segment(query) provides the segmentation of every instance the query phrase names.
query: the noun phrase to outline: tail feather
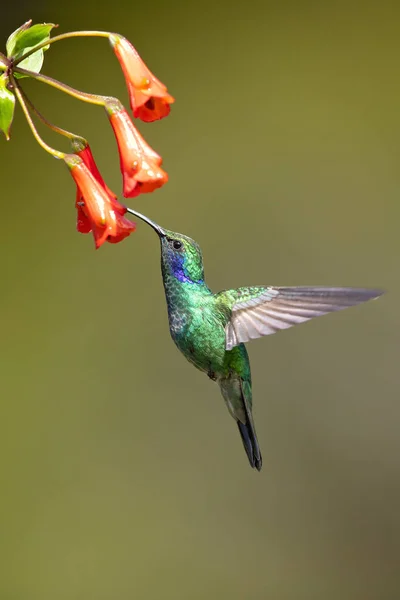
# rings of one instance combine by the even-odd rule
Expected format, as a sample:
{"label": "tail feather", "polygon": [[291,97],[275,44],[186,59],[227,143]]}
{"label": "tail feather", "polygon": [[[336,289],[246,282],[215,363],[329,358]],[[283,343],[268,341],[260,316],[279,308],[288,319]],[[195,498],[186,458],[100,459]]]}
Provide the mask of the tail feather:
{"label": "tail feather", "polygon": [[240,433],[244,448],[248,457],[251,467],[256,469],[260,472],[262,465],[262,458],[261,454],[260,449],[254,427],[248,419],[246,424],[239,421],[237,421],[238,428]]}
{"label": "tail feather", "polygon": [[243,444],[245,450],[251,467],[260,471],[262,466],[262,460],[261,453],[257,438],[252,413],[252,397],[250,367],[248,361],[247,353],[243,345],[234,349],[230,356],[237,354],[245,361],[242,369],[244,377],[233,371],[226,377],[218,380],[222,394],[225,400],[228,409],[231,415],[236,421]]}

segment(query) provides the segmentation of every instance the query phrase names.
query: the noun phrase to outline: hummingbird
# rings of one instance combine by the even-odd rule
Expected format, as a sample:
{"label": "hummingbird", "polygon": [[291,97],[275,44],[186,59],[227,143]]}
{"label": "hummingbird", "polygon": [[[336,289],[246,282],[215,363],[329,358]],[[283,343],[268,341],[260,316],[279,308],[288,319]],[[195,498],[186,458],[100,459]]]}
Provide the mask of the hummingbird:
{"label": "hummingbird", "polygon": [[235,420],[251,467],[261,471],[262,457],[256,433],[252,412],[252,387],[250,363],[245,343],[253,339],[272,334],[322,315],[344,309],[378,297],[384,292],[378,289],[331,287],[286,287],[258,286],[242,287],[213,293],[205,283],[202,253],[199,245],[190,237],[164,229],[144,215],[128,207],[128,212],[145,222],[157,233],[161,246],[161,268],[168,312],[170,334],[177,347],[189,362],[218,384],[229,412]]}

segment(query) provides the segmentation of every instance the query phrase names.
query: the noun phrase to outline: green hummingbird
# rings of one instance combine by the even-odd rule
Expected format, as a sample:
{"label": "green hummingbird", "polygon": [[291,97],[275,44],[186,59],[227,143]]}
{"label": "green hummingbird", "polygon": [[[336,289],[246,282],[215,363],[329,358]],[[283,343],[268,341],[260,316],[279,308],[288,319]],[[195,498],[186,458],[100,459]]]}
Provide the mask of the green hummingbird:
{"label": "green hummingbird", "polygon": [[229,412],[235,420],[251,467],[261,470],[262,458],[252,414],[252,390],[250,364],[245,342],[263,336],[269,335],[319,316],[336,311],[379,297],[383,292],[377,289],[326,287],[282,287],[262,286],[244,287],[213,293],[205,283],[201,248],[195,241],[187,236],[164,229],[142,214],[129,208],[128,212],[146,222],[158,234],[161,245],[161,268],[168,310],[169,326],[173,341],[189,362],[218,383]]}

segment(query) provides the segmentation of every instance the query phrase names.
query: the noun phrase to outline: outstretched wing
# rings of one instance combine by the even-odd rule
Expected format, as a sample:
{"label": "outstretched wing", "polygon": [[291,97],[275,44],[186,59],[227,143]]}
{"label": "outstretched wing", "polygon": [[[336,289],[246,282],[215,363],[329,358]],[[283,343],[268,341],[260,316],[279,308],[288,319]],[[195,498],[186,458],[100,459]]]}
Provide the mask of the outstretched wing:
{"label": "outstretched wing", "polygon": [[231,316],[225,328],[226,340],[226,349],[229,350],[240,343],[263,336],[269,335],[317,317],[331,312],[338,311],[380,296],[384,292],[374,289],[351,288],[307,287],[265,287],[263,288],[243,288],[222,292],[226,299],[231,301]]}

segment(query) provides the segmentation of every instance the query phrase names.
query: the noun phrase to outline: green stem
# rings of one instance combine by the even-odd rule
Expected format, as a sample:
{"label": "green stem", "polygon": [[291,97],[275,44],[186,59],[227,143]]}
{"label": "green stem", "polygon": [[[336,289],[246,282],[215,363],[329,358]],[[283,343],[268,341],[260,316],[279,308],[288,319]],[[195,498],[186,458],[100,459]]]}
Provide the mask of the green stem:
{"label": "green stem", "polygon": [[49,45],[49,44],[66,39],[78,37],[98,37],[109,38],[111,34],[110,32],[100,31],[76,31],[58,35],[49,39],[37,45],[14,62],[15,65],[24,60],[38,50]]}
{"label": "green stem", "polygon": [[81,142],[84,146],[88,146],[88,141],[81,136],[68,131],[53,124],[44,117],[41,112],[37,109],[24,91],[20,86],[19,90],[22,95],[25,102],[29,107],[36,115],[42,123],[56,133],[64,136],[73,141],[75,140]]}
{"label": "green stem", "polygon": [[30,114],[25,101],[18,84],[14,77],[10,76],[10,81],[13,83],[14,91],[20,104],[32,132],[36,140],[41,147],[47,152],[56,158],[61,159],[65,159],[65,153],[59,151],[53,148],[46,143],[41,137],[37,131]]}
{"label": "green stem", "polygon": [[76,89],[51,77],[28,70],[20,68],[15,68],[16,72],[30,77],[53,87],[74,97],[79,100],[96,105],[103,106],[110,100],[110,97],[86,93]]}

